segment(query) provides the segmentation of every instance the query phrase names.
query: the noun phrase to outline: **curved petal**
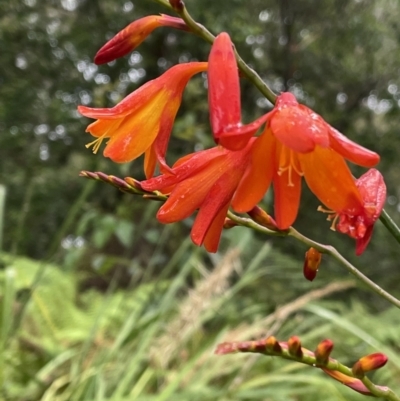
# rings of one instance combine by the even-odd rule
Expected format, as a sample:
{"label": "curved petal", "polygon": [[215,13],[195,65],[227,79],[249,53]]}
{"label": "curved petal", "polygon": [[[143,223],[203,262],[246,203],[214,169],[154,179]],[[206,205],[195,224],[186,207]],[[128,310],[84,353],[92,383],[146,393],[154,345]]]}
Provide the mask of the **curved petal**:
{"label": "curved petal", "polygon": [[164,224],[176,222],[184,219],[190,216],[194,211],[200,207],[215,181],[212,179],[213,173],[212,169],[208,169],[202,171],[194,176],[187,179],[182,182],[178,183],[171,193],[169,198],[159,210],[157,214],[157,219]]}
{"label": "curved petal", "polygon": [[223,157],[225,152],[220,146],[203,151],[197,152],[179,159],[172,168],[172,173],[164,174],[141,182],[142,188],[147,191],[161,190],[165,188],[178,183],[191,176],[193,176],[198,173],[202,169],[211,170],[209,179],[212,179],[212,175],[218,172],[217,166],[220,167],[223,162]]}
{"label": "curved petal", "polygon": [[119,32],[100,49],[95,56],[94,60],[97,65],[103,64],[125,55],[141,44],[153,30],[161,26],[170,26],[179,29],[187,30],[187,27],[185,23],[182,19],[162,14],[160,16],[156,15],[147,16],[139,19],[133,22]]}
{"label": "curved petal", "polygon": [[222,132],[219,137],[218,143],[224,147],[230,150],[235,151],[242,149],[247,145],[249,141],[255,134],[262,124],[266,122],[269,117],[271,113],[268,113],[263,116],[259,118],[252,123],[246,125],[242,125],[234,127],[227,127],[228,129]]}
{"label": "curved petal", "polygon": [[233,45],[228,34],[224,32],[216,37],[210,52],[209,58],[208,81],[208,94],[210,114],[211,125],[214,136],[217,140],[226,127],[240,125],[241,117],[240,88],[239,83],[239,77],[235,55],[233,49]]}
{"label": "curved petal", "polygon": [[372,236],[373,230],[373,225],[369,225],[367,228],[365,233],[363,237],[361,238],[356,239],[356,255],[359,256],[364,252],[370,241]]}
{"label": "curved petal", "polygon": [[87,128],[86,127],[86,132],[89,132],[92,136],[97,137],[102,137],[107,138],[111,136],[115,130],[116,130],[123,119],[121,117],[120,119],[108,120],[102,120],[104,119],[94,121],[93,123],[89,124]]}
{"label": "curved petal", "polygon": [[252,209],[263,197],[271,183],[274,170],[275,162],[274,153],[275,155],[275,139],[270,131],[266,130],[262,135],[253,141],[250,157],[250,164],[246,169],[233,198],[232,203],[232,207],[236,212],[243,213]]}
{"label": "curved petal", "polygon": [[294,106],[277,109],[271,119],[270,126],[273,134],[280,142],[292,150],[302,153],[312,152],[316,145],[324,147],[329,146],[329,141],[327,124],[320,116],[303,105]]}
{"label": "curved petal", "polygon": [[[208,231],[219,214],[229,203],[235,191],[242,174],[241,170],[237,169],[235,170],[226,172],[215,182],[214,182],[202,204],[196,218],[192,229],[191,236],[193,242],[198,245],[203,243]],[[222,229],[223,224],[219,227]]]}
{"label": "curved petal", "polygon": [[157,162],[157,158],[155,153],[154,146],[150,146],[145,152],[144,168],[145,174],[147,179],[153,177],[155,170]]}
{"label": "curved petal", "polygon": [[203,242],[205,249],[209,252],[213,253],[217,252],[225,219],[229,208],[229,202],[223,207],[222,207],[218,214],[217,214],[207,232]]}
{"label": "curved petal", "polygon": [[181,99],[182,93],[189,79],[194,75],[207,69],[208,62],[191,62],[176,65],[167,70],[167,71],[157,78],[147,82],[136,90],[130,94],[115,106],[111,108],[92,108],[84,106],[78,106],[78,112],[87,117],[95,119],[103,119],[108,120],[117,119],[129,115],[134,114],[139,111],[147,104],[153,102],[153,98],[157,98],[160,92],[166,94],[166,99],[163,105],[158,105],[157,108],[164,107],[168,100],[175,97]]}
{"label": "curved petal", "polygon": [[330,142],[330,147],[346,159],[355,164],[365,167],[372,167],[376,165],[380,160],[380,156],[376,153],[365,148],[352,141],[342,134],[337,130],[331,126],[327,126],[329,127]]}
{"label": "curved petal", "polygon": [[[301,188],[301,176],[294,171],[291,172],[291,177],[289,177],[289,170],[287,170],[280,175],[276,173],[273,178],[275,218],[278,228],[282,230],[289,228],[294,222],[297,216],[300,202]],[[291,185],[289,185],[289,178],[291,181]]]}
{"label": "curved petal", "polygon": [[[115,162],[121,163],[133,160],[145,152],[153,143],[159,133],[161,113],[163,109],[162,106],[168,100],[166,92],[159,92],[152,100],[152,102],[146,104],[139,110],[135,114],[126,116],[116,130],[112,135],[104,151],[104,156],[111,158]],[[180,102],[175,102],[177,108]]]}
{"label": "curved petal", "polygon": [[302,170],[307,184],[310,189],[324,205],[330,209],[339,213],[346,213],[352,215],[360,214],[363,210],[361,197],[351,173],[346,163],[342,157],[333,150],[329,148],[316,147],[314,152],[306,154],[298,154]]}

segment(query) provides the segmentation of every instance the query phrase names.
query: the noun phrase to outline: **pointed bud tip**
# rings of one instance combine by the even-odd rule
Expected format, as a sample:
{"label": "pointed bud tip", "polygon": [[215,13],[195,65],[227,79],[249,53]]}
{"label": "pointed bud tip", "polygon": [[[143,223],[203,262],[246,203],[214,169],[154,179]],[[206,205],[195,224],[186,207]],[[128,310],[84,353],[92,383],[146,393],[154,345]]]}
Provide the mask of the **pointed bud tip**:
{"label": "pointed bud tip", "polygon": [[388,358],[385,354],[381,353],[375,353],[368,355],[361,358],[357,361],[355,365],[359,364],[361,368],[364,372],[366,372],[378,369],[382,367],[387,363],[388,359]]}
{"label": "pointed bud tip", "polygon": [[251,219],[257,223],[271,230],[278,231],[279,231],[279,229],[274,219],[267,213],[261,208],[259,206],[255,206],[255,207],[248,212],[247,212]]}

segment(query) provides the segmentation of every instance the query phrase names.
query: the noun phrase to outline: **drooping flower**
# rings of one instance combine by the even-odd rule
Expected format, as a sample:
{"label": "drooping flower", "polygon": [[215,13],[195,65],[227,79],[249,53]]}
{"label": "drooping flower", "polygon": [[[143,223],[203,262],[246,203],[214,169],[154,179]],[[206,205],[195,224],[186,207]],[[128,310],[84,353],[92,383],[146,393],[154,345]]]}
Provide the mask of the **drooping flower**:
{"label": "drooping flower", "polygon": [[145,169],[146,177],[150,178],[154,173],[157,161],[161,164],[161,168],[168,169],[165,163],[165,155],[172,128],[181,100],[183,91],[188,81],[193,75],[206,70],[207,62],[193,62],[175,65],[158,78],[148,82],[132,93],[112,108],[91,108],[79,105],[78,110],[82,115],[98,120],[88,126],[86,131],[98,138],[86,147],[93,146],[93,153],[97,152],[103,139],[109,138],[103,155],[116,162],[121,163],[133,160],[145,153]]}
{"label": "drooping flower", "polygon": [[195,210],[199,210],[191,231],[191,239],[197,246],[204,245],[208,252],[216,252],[228,209],[230,205],[234,206],[238,200],[246,198],[247,202],[254,205],[260,200],[258,191],[247,191],[246,177],[252,174],[252,166],[250,162],[254,148],[255,138],[252,138],[243,150],[231,151],[220,146],[191,154],[182,158],[176,162],[171,171],[157,177],[141,182],[141,187],[147,191],[157,190],[171,195],[158,212],[157,219],[162,223],[173,223],[189,217]]}
{"label": "drooping flower", "polygon": [[379,171],[375,169],[370,169],[358,179],[355,180],[355,184],[359,191],[362,201],[362,209],[359,213],[353,214],[343,213],[337,213],[333,212],[327,219],[335,221],[332,226],[333,230],[336,222],[336,227],[337,231],[348,235],[356,240],[356,255],[361,255],[366,248],[372,236],[374,224],[381,214],[386,197],[386,186],[383,177]]}
{"label": "drooping flower", "polygon": [[167,26],[183,30],[187,30],[187,27],[185,23],[182,19],[162,14],[148,16],[138,19],[127,26],[106,43],[96,54],[94,60],[97,65],[107,63],[125,55],[139,46],[154,29],[163,26]]}
{"label": "drooping flower", "polygon": [[[274,192],[275,220],[279,229],[286,229],[294,222],[299,208],[301,188],[301,179],[303,175],[310,190],[331,210],[349,215],[356,215],[361,213],[363,209],[362,197],[353,179],[350,171],[344,159],[365,167],[371,167],[379,161],[379,155],[349,140],[323,120],[320,116],[307,107],[298,103],[292,93],[283,93],[278,98],[274,108],[267,116],[267,122],[264,132],[257,139],[255,147],[260,149],[253,159],[253,170],[258,172],[258,177],[264,176],[264,189],[259,186],[259,190],[265,192],[272,181]],[[238,212],[245,212],[250,210],[250,206],[244,202],[236,207]]]}
{"label": "drooping flower", "polygon": [[243,148],[260,127],[266,121],[267,115],[263,116],[252,123],[243,126],[241,119],[241,107],[239,77],[237,63],[233,49],[233,45],[228,34],[224,32],[216,37],[209,55],[208,82],[208,94],[211,126],[215,142],[231,150],[237,150]]}

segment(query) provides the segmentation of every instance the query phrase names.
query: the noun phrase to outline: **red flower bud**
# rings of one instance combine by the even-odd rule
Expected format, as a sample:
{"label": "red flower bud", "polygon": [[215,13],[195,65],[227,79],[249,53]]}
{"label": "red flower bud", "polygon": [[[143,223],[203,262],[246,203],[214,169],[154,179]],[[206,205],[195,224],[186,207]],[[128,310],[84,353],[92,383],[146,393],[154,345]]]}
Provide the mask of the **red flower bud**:
{"label": "red flower bud", "polygon": [[265,346],[267,350],[267,352],[272,353],[280,353],[282,352],[282,348],[281,346],[274,336],[269,336],[265,341]]}
{"label": "red flower bud", "polygon": [[330,355],[334,346],[333,342],[331,340],[327,339],[322,341],[318,344],[318,345],[314,353],[316,358],[317,364],[320,365],[325,365],[328,363]]}
{"label": "red flower bud", "polygon": [[269,229],[274,231],[279,230],[274,219],[261,208],[258,206],[256,206],[248,212],[248,215],[257,223]]}
{"label": "red flower bud", "polygon": [[316,248],[311,247],[305,254],[305,259],[303,269],[303,273],[305,278],[310,281],[313,281],[318,271],[319,265],[320,265],[322,256],[320,252],[315,249]]}
{"label": "red flower bud", "polygon": [[289,338],[288,343],[288,349],[290,354],[298,358],[300,358],[303,356],[303,352],[301,346],[301,342],[298,336],[293,336]]}
{"label": "red flower bud", "polygon": [[382,367],[386,364],[388,360],[387,356],[382,353],[374,353],[361,358],[353,365],[352,370],[354,375],[359,378],[363,377],[365,372],[367,372],[378,369]]}
{"label": "red flower bud", "polygon": [[95,56],[94,60],[96,64],[100,65],[114,60],[127,54],[139,46],[154,29],[163,26],[169,26],[178,29],[187,30],[187,27],[185,23],[182,19],[162,14],[160,15],[154,15],[143,17],[133,22],[120,31],[99,50]]}

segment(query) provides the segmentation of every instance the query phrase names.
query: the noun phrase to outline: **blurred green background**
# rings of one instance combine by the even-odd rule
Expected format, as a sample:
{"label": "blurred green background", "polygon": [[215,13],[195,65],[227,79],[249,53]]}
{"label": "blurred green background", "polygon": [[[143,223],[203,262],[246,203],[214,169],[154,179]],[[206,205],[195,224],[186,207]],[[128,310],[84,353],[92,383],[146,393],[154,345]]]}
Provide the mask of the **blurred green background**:
{"label": "blurred green background", "polygon": [[[78,104],[107,108],[175,63],[207,59],[210,46],[191,34],[162,27],[130,55],[101,67],[93,64],[93,55],[106,41],[135,18],[168,11],[149,0],[0,0],[0,297],[0,400],[111,400],[190,400],[358,400],[363,398],[314,369],[279,359],[249,355],[214,356],[216,343],[229,340],[247,340],[273,334],[281,341],[298,334],[306,347],[313,349],[321,339],[331,338],[336,345],[333,356],[350,365],[367,353],[381,351],[390,356],[389,364],[372,378],[400,392],[400,313],[349,276],[341,266],[325,257],[318,276],[311,284],[301,276],[305,247],[291,239],[262,237],[240,227],[224,232],[219,253],[211,255],[192,245],[188,237],[192,220],[162,227],[154,218],[159,204],[124,194],[105,184],[91,182],[77,176],[82,169],[143,179],[141,160],[119,166],[85,148],[91,137],[84,132],[89,121],[75,112]],[[350,138],[382,155],[379,167],[387,182],[388,198],[385,207],[395,221],[400,224],[400,51],[400,8],[397,0],[233,0],[229,1],[187,0],[186,4],[193,17],[214,32],[228,31],[242,56],[276,92],[289,90]],[[361,257],[355,258],[353,240],[328,230],[330,223],[316,209],[319,203],[305,188],[296,228],[313,239],[334,245],[362,271],[394,295],[400,297],[400,248],[378,221],[371,244]],[[205,77],[199,75],[188,84],[167,155],[169,163],[186,153],[211,146]],[[268,111],[271,106],[249,82],[242,80],[243,119],[246,123]],[[272,213],[271,194],[266,195],[262,205]],[[365,171],[351,167],[357,177]]]}

